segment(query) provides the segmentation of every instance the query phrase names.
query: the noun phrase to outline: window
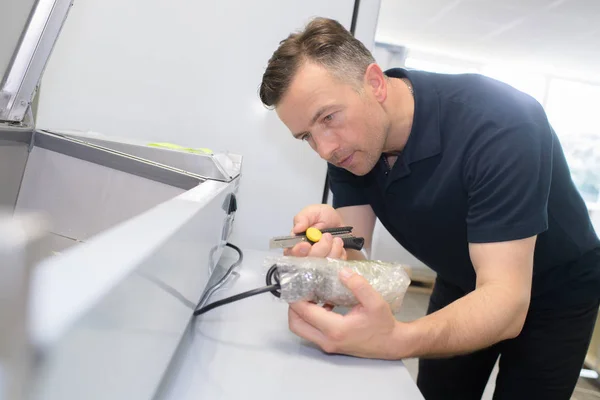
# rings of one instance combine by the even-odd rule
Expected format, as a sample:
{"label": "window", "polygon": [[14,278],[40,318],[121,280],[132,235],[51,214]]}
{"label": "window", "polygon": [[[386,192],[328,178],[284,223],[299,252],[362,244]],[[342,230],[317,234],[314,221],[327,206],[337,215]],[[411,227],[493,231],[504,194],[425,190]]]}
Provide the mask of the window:
{"label": "window", "polygon": [[570,167],[573,179],[587,203],[600,203],[600,126],[598,122],[597,102],[600,97],[600,85],[572,81],[560,79],[551,79],[546,107],[548,117],[559,137]]}
{"label": "window", "polygon": [[458,74],[463,73],[474,73],[478,72],[476,68],[470,67],[465,67],[458,65],[443,63],[433,62],[421,59],[411,57],[407,57],[405,61],[405,66],[408,68],[421,70],[438,73]]}
{"label": "window", "polygon": [[409,50],[410,54],[405,60],[405,67],[433,72],[454,74],[465,73],[480,73],[508,84],[536,99],[546,110],[548,117],[560,140],[568,162],[574,182],[590,208],[600,208],[600,114],[597,110],[598,99],[600,99],[600,85],[561,78],[538,72],[534,69],[527,70],[509,65],[490,64],[430,54],[426,52]]}
{"label": "window", "polygon": [[528,94],[536,99],[540,104],[544,104],[546,94],[547,82],[547,78],[543,75],[512,70],[508,68],[496,66],[485,66],[482,70],[483,74],[494,79],[504,82],[523,92]]}

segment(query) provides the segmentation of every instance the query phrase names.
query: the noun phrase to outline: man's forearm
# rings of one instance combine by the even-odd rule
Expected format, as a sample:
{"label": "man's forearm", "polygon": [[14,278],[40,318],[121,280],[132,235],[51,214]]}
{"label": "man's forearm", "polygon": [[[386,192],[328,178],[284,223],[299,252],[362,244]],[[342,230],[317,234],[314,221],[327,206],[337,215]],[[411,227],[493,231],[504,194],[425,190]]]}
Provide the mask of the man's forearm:
{"label": "man's forearm", "polygon": [[515,298],[515,293],[503,287],[494,285],[488,285],[480,288],[440,310],[434,313],[410,323],[398,322],[395,343],[399,358],[422,357],[443,357],[469,353],[492,345],[503,340],[517,336],[521,331],[529,305],[529,297]]}

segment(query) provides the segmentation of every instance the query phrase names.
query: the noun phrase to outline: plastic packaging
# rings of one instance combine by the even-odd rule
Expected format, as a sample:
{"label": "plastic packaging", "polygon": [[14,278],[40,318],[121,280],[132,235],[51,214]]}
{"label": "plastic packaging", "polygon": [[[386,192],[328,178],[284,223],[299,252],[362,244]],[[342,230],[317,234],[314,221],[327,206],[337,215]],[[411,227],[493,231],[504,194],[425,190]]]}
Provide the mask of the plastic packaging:
{"label": "plastic packaging", "polygon": [[377,292],[381,294],[394,313],[399,311],[405,294],[410,283],[410,278],[402,264],[377,261],[349,261],[327,258],[299,257],[280,256],[265,258],[265,267],[276,265],[279,276],[281,299],[289,303],[305,300],[323,304],[327,303],[336,306],[350,307],[358,305],[358,301],[339,279],[339,272],[344,268],[348,268],[364,277]]}

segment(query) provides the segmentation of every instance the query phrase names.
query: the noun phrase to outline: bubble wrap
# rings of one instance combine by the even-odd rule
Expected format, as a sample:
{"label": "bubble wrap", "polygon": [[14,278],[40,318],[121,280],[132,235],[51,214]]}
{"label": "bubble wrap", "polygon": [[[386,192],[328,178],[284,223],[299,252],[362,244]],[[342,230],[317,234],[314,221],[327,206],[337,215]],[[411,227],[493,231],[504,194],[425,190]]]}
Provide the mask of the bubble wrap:
{"label": "bubble wrap", "polygon": [[349,261],[327,258],[297,257],[279,256],[281,257],[266,257],[264,266],[268,268],[275,264],[278,270],[281,288],[281,299],[289,303],[301,300],[311,301],[322,304],[326,303],[336,306],[352,307],[359,303],[354,296],[339,280],[339,272],[344,268],[348,268],[363,276],[385,300],[390,306],[394,313],[399,311],[405,294],[410,283],[410,279],[405,269],[401,264],[376,261]]}

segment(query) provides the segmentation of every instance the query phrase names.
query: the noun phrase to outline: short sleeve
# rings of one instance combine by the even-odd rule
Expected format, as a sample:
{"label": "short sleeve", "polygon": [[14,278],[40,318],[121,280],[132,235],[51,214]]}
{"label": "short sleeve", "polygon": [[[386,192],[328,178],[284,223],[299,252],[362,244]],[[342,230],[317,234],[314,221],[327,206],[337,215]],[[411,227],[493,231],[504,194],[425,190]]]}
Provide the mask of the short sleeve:
{"label": "short sleeve", "polygon": [[548,228],[547,208],[552,172],[553,137],[549,124],[544,127],[534,123],[524,123],[511,128],[504,128],[490,134],[479,134],[470,147],[464,165],[464,182],[468,193],[467,236],[470,243],[496,242],[522,239],[542,233]]}
{"label": "short sleeve", "polygon": [[333,208],[339,208],[349,206],[363,205],[368,204],[367,197],[364,191],[364,181],[363,177],[357,176],[342,168],[340,168],[328,163],[328,177],[330,185],[330,188],[333,194]]}

